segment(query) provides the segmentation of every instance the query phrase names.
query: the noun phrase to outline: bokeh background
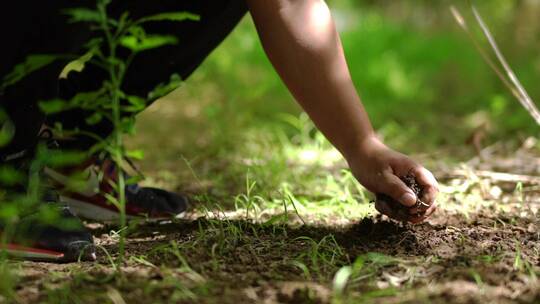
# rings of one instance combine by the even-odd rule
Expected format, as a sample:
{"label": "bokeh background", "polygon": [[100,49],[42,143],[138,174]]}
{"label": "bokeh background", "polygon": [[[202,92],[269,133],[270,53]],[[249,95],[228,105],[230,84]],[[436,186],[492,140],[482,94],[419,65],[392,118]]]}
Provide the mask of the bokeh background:
{"label": "bokeh background", "polygon": [[[393,148],[414,155],[420,155],[420,159],[462,161],[474,156],[475,151],[467,141],[475,132],[483,132],[483,146],[501,141],[516,142],[538,134],[537,126],[483,60],[450,14],[449,6],[454,4],[469,18],[471,12],[465,1],[390,1],[328,0],[340,33],[353,79],[378,133]],[[344,167],[344,163],[303,114],[272,68],[261,47],[249,14],[228,38],[178,90],[153,105],[139,116],[137,135],[129,140],[129,145],[146,151],[142,164],[152,183],[180,189],[190,188],[190,180],[198,180],[199,188],[208,180],[222,180],[224,189],[243,184],[247,172],[254,172],[261,186],[275,187],[285,181],[295,184],[291,168],[311,171],[315,178],[324,177],[324,171]],[[540,96],[540,0],[493,0],[479,1],[476,5],[494,34],[509,62],[533,99]],[[480,40],[485,42],[476,28]]]}

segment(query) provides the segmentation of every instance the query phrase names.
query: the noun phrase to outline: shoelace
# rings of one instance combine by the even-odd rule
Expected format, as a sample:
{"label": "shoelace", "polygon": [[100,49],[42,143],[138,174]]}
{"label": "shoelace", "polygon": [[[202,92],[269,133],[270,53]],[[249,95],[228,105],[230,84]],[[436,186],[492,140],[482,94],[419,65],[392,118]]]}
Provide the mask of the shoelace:
{"label": "shoelace", "polygon": [[38,139],[44,141],[48,149],[59,149],[60,147],[58,142],[54,139],[54,135],[51,129],[47,128],[43,128],[38,135]]}
{"label": "shoelace", "polygon": [[[51,130],[47,128],[43,128],[39,133],[37,137],[39,142],[39,140],[44,140],[47,147],[50,148],[57,148],[59,147],[58,143],[54,139],[53,134]],[[28,156],[32,150],[33,149],[26,149],[1,157],[0,160],[2,162],[10,162],[20,160]]]}
{"label": "shoelace", "polygon": [[[40,132],[38,136],[39,140],[44,141],[48,149],[59,149],[60,146],[57,140],[55,140],[53,131],[48,128],[43,128]],[[100,157],[96,157],[96,161],[95,163],[98,167],[103,166],[106,161],[109,160],[109,164],[107,170],[108,175],[112,175],[116,170],[121,170],[124,175],[128,180],[131,176],[121,168],[119,168],[115,162],[111,161],[107,154],[106,156],[102,156],[102,160],[100,160]],[[131,158],[125,156],[124,159],[129,166],[133,171],[137,173],[137,178],[144,179],[145,177],[141,170],[137,167]],[[137,193],[141,187],[136,183],[126,185],[126,190],[132,193]]]}

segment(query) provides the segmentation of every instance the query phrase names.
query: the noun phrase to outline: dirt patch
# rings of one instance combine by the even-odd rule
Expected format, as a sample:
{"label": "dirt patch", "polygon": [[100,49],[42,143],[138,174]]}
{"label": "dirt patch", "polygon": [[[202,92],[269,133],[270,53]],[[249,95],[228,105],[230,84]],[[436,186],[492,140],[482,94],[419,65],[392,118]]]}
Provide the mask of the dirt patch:
{"label": "dirt patch", "polygon": [[[349,297],[384,303],[480,303],[488,300],[492,303],[530,302],[540,301],[540,287],[533,277],[540,267],[538,221],[530,218],[508,218],[480,213],[468,217],[452,215],[442,211],[431,222],[418,225],[405,225],[380,217],[365,218],[343,229],[315,226],[304,226],[294,229],[284,225],[254,224],[248,221],[225,221],[201,219],[188,222],[144,225],[131,234],[127,245],[128,261],[121,275],[114,275],[108,264],[107,255],[101,254],[97,264],[60,265],[26,262],[19,264],[21,277],[17,292],[20,302],[51,301],[58,298],[58,292],[78,291],[67,297],[95,304],[119,294],[128,303],[166,302],[174,298],[176,302],[225,303],[251,302],[266,303],[329,303],[334,296],[332,290],[333,275],[340,267],[351,264],[375,252],[393,259],[383,263],[367,258],[358,278],[347,287]],[[115,239],[100,229],[95,230],[98,244],[115,256]],[[388,290],[387,294],[374,294],[375,290]]]}
{"label": "dirt patch", "polygon": [[[474,177],[457,180],[445,180],[441,185],[440,208],[427,222],[416,225],[400,223],[381,216],[371,216],[345,224],[340,217],[329,217],[322,221],[311,220],[311,214],[302,214],[308,225],[301,225],[299,220],[291,221],[290,215],[270,214],[266,223],[258,223],[238,217],[199,218],[167,223],[146,223],[132,226],[127,241],[127,259],[116,273],[109,259],[117,256],[117,235],[108,231],[112,228],[97,224],[89,225],[100,249],[97,263],[66,264],[62,265],[25,262],[11,262],[10,267],[18,276],[12,298],[0,297],[0,303],[111,303],[379,303],[540,303],[540,204],[540,196],[534,185],[527,185],[517,192],[516,185],[493,192],[500,184]],[[347,274],[342,287],[336,288],[336,273]]]}

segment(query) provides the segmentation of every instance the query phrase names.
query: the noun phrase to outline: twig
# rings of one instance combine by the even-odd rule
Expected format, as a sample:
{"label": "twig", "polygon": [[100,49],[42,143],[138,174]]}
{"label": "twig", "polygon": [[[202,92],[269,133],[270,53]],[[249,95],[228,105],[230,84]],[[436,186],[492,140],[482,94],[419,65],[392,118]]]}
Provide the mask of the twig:
{"label": "twig", "polygon": [[517,77],[507,62],[500,50],[488,27],[486,25],[476,8],[472,4],[471,6],[472,10],[475,17],[498,59],[501,64],[506,72],[508,77],[520,94],[522,98],[519,100],[526,109],[536,121],[540,126],[540,112],[537,108]]}
{"label": "twig", "polygon": [[500,182],[522,183],[525,184],[540,184],[540,177],[528,175],[524,175],[507,173],[490,171],[480,170],[468,170],[458,169],[443,173],[441,177],[444,178],[463,177],[467,177],[473,175],[481,178],[485,178]]}
{"label": "twig", "polygon": [[476,8],[471,4],[472,11],[475,18],[487,39],[497,58],[509,80],[505,77],[503,72],[491,58],[476,39],[470,30],[465,20],[459,11],[452,5],[450,9],[459,26],[464,30],[484,60],[496,74],[498,77],[520,103],[529,113],[538,125],[540,125],[540,112],[514,73],[500,50],[491,33]]}

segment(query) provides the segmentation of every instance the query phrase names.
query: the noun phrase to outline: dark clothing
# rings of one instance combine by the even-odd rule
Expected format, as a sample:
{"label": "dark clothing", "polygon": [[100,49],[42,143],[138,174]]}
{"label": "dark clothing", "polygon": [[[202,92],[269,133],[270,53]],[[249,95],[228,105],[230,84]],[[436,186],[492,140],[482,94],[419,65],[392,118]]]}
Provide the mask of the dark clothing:
{"label": "dark clothing", "polygon": [[[127,10],[133,19],[165,12],[187,11],[201,16],[199,21],[185,21],[179,22],[165,21],[148,23],[144,26],[147,33],[153,34],[172,35],[178,37],[179,44],[167,46],[139,53],[129,68],[123,86],[125,92],[143,97],[159,84],[167,81],[172,74],[177,73],[183,80],[187,78],[233,29],[248,10],[243,0],[151,0],[113,0],[108,9],[110,16],[117,17]],[[105,76],[103,71],[88,64],[82,73],[71,72],[67,80],[58,81],[58,76],[67,62],[60,60],[33,73],[15,85],[0,93],[0,104],[14,123],[16,128],[15,137],[7,147],[0,147],[0,158],[33,146],[41,126],[47,119],[47,123],[61,122],[66,129],[77,127],[104,137],[111,131],[111,124],[104,121],[98,125],[90,126],[84,124],[85,118],[91,114],[78,110],[66,112],[52,117],[45,117],[38,108],[37,102],[58,97],[69,98],[77,92],[90,91],[100,87]],[[82,0],[78,1],[61,0],[45,1],[28,1],[23,0],[10,3],[10,9],[0,9],[0,31],[2,35],[3,45],[0,49],[0,75],[1,79],[30,54],[80,54],[84,51],[83,45],[93,36],[88,25],[80,23],[68,24],[67,16],[62,13],[63,9],[73,7],[95,7],[95,1]],[[77,142],[81,148],[92,144],[91,140],[82,138]]]}

